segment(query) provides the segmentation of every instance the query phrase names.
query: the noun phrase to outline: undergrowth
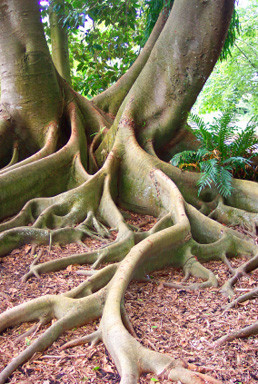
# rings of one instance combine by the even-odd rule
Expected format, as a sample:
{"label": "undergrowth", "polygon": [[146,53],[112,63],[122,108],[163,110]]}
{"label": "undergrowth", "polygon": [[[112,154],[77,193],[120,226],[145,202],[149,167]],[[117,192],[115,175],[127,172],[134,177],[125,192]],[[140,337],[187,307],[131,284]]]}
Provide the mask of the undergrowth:
{"label": "undergrowth", "polygon": [[234,122],[235,114],[234,107],[229,110],[224,111],[210,123],[206,123],[198,116],[194,114],[190,114],[190,120],[195,128],[189,128],[196,137],[200,143],[200,148],[196,151],[184,151],[176,154],[171,160],[172,165],[176,166],[184,170],[189,170],[202,173],[197,185],[199,186],[199,193],[206,187],[211,187],[213,182],[221,195],[225,197],[229,196],[232,192],[232,181],[233,177],[244,179],[257,180],[258,167],[253,160],[257,155],[258,139],[256,135],[257,118],[252,118],[248,123],[245,129],[240,130]]}

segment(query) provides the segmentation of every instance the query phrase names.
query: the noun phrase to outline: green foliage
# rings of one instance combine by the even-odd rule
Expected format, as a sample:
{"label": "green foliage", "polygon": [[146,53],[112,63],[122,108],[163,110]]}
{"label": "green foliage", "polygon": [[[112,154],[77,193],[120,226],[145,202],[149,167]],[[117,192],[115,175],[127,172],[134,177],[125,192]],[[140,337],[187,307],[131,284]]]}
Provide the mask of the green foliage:
{"label": "green foliage", "polygon": [[235,41],[240,33],[240,25],[239,16],[236,10],[237,9],[234,9],[232,17],[229,28],[224,45],[221,53],[220,58],[221,61],[227,59],[228,56],[231,56],[231,51],[234,45]]}
{"label": "green foliage", "polygon": [[[143,0],[89,0],[86,2],[82,0],[70,0],[62,1],[62,10],[60,6],[59,0],[54,0],[53,9],[60,17],[62,23],[67,29],[69,33],[69,46],[72,75],[73,88],[83,94],[91,97],[102,91],[117,81],[119,77],[126,72],[135,60],[139,52],[143,34],[143,21],[142,17],[143,9]],[[50,42],[49,26],[45,22],[45,30]],[[47,7],[44,7],[42,15],[47,16]]]}
{"label": "green foliage", "polygon": [[247,122],[250,116],[258,115],[258,85],[257,81],[258,71],[258,29],[257,22],[258,4],[256,0],[250,0],[247,8],[237,8],[240,25],[240,34],[235,38],[233,46],[230,49],[230,55],[227,55],[226,60],[218,61],[200,96],[195,107],[200,114],[205,114],[226,109],[231,105],[233,100],[236,104],[238,109],[238,113],[242,115],[243,119]]}
{"label": "green foliage", "polygon": [[[67,29],[69,33],[69,46],[72,75],[73,88],[77,91],[91,98],[93,96],[107,88],[118,80],[132,65],[149,36],[163,6],[172,6],[173,0],[100,0],[89,0],[86,2],[83,0],[67,0],[60,2],[60,0],[53,0],[53,9],[59,16],[62,23]],[[46,3],[42,7],[42,16],[45,21],[45,30],[49,44],[50,42],[50,32],[47,18],[48,6]]]}
{"label": "green foliage", "polygon": [[[69,32],[69,46],[73,88],[77,91],[90,98],[104,90],[114,83],[129,69],[147,40],[157,20],[160,13],[164,7],[172,8],[174,0],[78,0],[52,0],[53,9],[59,16],[62,23]],[[237,14],[235,12],[225,45],[224,56],[227,55],[234,40],[238,26]],[[42,15],[45,21],[45,30],[48,42],[50,42],[50,32],[47,18],[48,12],[48,6],[45,1],[42,6]]]}
{"label": "green foliage", "polygon": [[256,136],[257,119],[251,119],[244,130],[239,130],[233,122],[235,115],[235,108],[231,107],[230,109],[223,112],[209,124],[206,125],[200,117],[194,114],[190,114],[190,120],[195,127],[191,130],[200,143],[200,148],[196,151],[184,151],[175,155],[171,161],[172,165],[177,166],[182,169],[194,170],[202,173],[197,185],[199,186],[199,194],[206,187],[211,187],[213,182],[221,195],[225,197],[229,196],[232,191],[232,177],[245,177],[250,178],[255,175],[255,171],[250,160],[257,154],[257,150],[258,140]]}

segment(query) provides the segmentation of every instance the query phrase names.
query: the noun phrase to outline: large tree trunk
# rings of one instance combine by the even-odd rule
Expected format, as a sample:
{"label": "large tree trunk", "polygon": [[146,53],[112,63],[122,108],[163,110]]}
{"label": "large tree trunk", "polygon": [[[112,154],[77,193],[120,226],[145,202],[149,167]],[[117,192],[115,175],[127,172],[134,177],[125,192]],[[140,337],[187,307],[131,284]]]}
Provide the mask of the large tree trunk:
{"label": "large tree trunk", "polygon": [[[146,273],[168,265],[176,265],[184,269],[186,276],[192,275],[203,279],[202,287],[217,285],[217,278],[200,263],[205,260],[221,259],[227,263],[227,256],[246,254],[252,257],[245,272],[256,268],[257,250],[253,244],[238,233],[211,219],[207,214],[214,214],[219,221],[226,214],[232,223],[257,221],[257,186],[250,182],[237,181],[234,185],[235,191],[225,204],[215,189],[204,191],[199,197],[196,183],[200,175],[182,171],[161,160],[179,141],[183,148],[187,143],[184,126],[189,112],[218,57],[224,41],[234,5],[234,0],[175,0],[171,13],[162,13],[144,50],[129,71],[118,83],[90,102],[74,92],[55,70],[45,42],[36,0],[2,0],[0,7],[1,84],[2,88],[0,132],[1,159],[3,168],[0,172],[0,218],[5,220],[0,225],[0,256],[5,256],[13,249],[29,242],[35,245],[81,241],[87,236],[109,236],[110,228],[116,228],[118,233],[114,242],[96,252],[89,252],[39,264],[33,263],[25,278],[65,268],[71,264],[91,264],[94,275],[77,287],[63,295],[41,297],[14,308],[0,315],[0,330],[22,322],[39,320],[41,324],[57,319],[36,341],[10,363],[0,375],[0,383],[4,382],[17,367],[29,359],[35,352],[44,350],[66,330],[101,317],[99,330],[84,340],[89,342],[102,340],[115,362],[123,384],[136,384],[141,372],[155,372],[158,376],[187,383],[214,383],[218,381],[200,373],[191,371],[185,363],[143,348],[135,339],[123,305],[124,294],[131,279],[144,277]],[[137,231],[126,223],[121,211],[123,207],[133,211],[149,214],[159,218],[157,224],[148,232]],[[233,280],[223,288],[228,294],[232,293]]]}
{"label": "large tree trunk", "polygon": [[1,57],[0,61],[1,93],[1,108],[3,116],[1,120],[1,130],[10,124],[9,134],[1,136],[1,150],[5,145],[6,136],[12,136],[13,141],[18,143],[20,150],[20,159],[34,152],[43,146],[46,139],[46,132],[53,121],[62,115],[63,102],[60,87],[44,36],[43,28],[40,19],[37,2],[27,0],[18,2],[1,1],[0,46]]}

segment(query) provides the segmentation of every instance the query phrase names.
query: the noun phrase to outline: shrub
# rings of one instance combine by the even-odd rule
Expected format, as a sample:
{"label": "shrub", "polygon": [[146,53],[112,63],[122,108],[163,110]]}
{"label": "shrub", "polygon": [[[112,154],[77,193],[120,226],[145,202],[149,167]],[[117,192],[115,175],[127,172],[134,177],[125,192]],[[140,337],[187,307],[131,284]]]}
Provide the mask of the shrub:
{"label": "shrub", "polygon": [[206,124],[200,117],[194,114],[190,114],[190,121],[195,125],[191,130],[200,143],[200,148],[196,151],[184,151],[175,155],[171,160],[172,165],[176,166],[182,169],[201,172],[202,174],[197,184],[199,187],[199,194],[206,187],[211,187],[213,182],[221,195],[225,197],[229,196],[232,191],[232,177],[255,179],[257,173],[258,167],[253,164],[252,160],[257,154],[258,139],[256,135],[257,119],[254,118],[249,121],[245,129],[241,130],[232,122],[235,115],[235,111],[232,107],[230,110],[224,111],[210,123]]}

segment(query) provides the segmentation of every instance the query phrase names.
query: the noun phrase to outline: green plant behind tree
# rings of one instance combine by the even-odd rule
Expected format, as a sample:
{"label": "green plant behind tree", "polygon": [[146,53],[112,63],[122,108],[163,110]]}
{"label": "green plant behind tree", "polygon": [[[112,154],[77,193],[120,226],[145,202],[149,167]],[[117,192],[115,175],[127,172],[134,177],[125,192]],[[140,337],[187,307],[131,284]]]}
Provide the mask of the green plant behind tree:
{"label": "green plant behind tree", "polygon": [[258,142],[256,135],[257,119],[251,119],[244,130],[240,130],[233,122],[235,115],[235,109],[232,108],[222,113],[209,124],[205,124],[203,120],[198,116],[194,114],[190,114],[190,120],[195,127],[191,130],[201,144],[200,148],[196,151],[184,151],[175,155],[171,161],[172,165],[177,166],[182,169],[193,170],[203,173],[202,174],[197,184],[199,187],[199,193],[206,187],[211,187],[213,182],[221,195],[228,198],[232,191],[232,177],[247,178],[255,178],[255,172],[257,171],[252,164],[251,160],[256,154]]}
{"label": "green plant behind tree", "polygon": [[[230,40],[234,42],[229,54],[224,61],[219,60],[216,65],[211,75],[198,98],[195,108],[200,114],[205,114],[219,111],[223,109],[227,109],[233,102],[236,103],[240,113],[246,122],[252,115],[258,115],[258,26],[257,22],[258,6],[257,0],[248,0],[248,7],[242,8],[238,7],[237,11],[239,18],[240,26],[236,26],[229,35],[230,39],[226,39],[225,47]],[[240,28],[240,34],[235,34]],[[222,52],[226,53],[225,48]]]}

